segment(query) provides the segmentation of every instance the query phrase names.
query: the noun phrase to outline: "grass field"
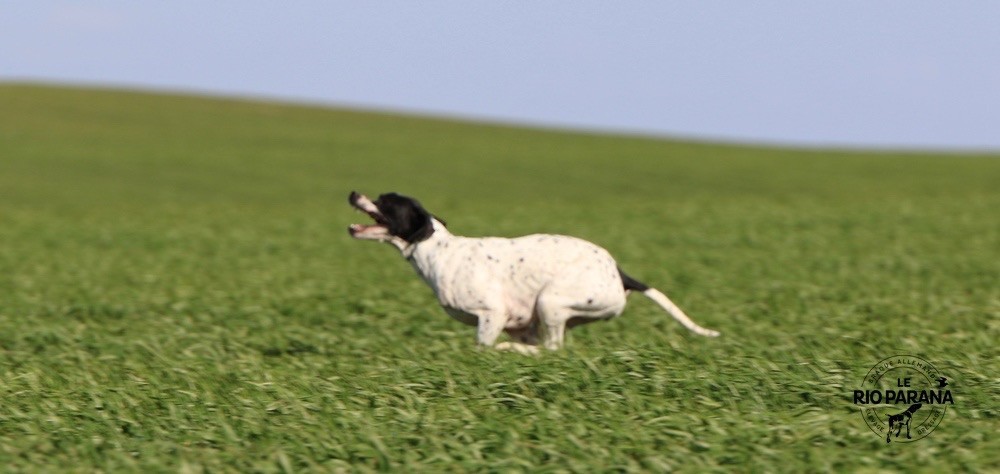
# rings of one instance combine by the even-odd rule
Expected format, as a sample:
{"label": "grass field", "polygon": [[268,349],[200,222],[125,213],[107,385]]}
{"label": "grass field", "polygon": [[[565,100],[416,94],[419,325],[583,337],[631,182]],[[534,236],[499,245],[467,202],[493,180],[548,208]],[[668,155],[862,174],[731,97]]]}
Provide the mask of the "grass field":
{"label": "grass field", "polygon": [[[420,471],[754,471],[1000,471],[1000,156],[809,151],[556,132],[245,101],[0,84],[0,470],[7,471]],[[346,225],[365,220],[345,203],[352,188],[372,195],[392,190],[416,196],[458,234],[513,236],[537,232],[569,233],[609,248],[626,272],[665,291],[700,324],[723,332],[717,340],[693,336],[649,301],[634,294],[622,318],[571,330],[566,350],[535,358],[474,349],[474,330],[449,319],[407,263],[390,247],[349,239]],[[876,361],[897,353],[919,354],[950,376],[957,401],[936,431],[917,443],[887,445],[867,428],[851,402],[851,393]]]}

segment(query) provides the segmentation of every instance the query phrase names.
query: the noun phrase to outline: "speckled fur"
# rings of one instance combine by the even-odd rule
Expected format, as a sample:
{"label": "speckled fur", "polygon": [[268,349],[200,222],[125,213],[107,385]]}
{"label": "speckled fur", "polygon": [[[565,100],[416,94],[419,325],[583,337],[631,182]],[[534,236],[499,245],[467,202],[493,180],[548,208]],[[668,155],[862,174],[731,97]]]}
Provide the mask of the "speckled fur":
{"label": "speckled fur", "polygon": [[510,239],[502,238],[469,238],[452,235],[440,222],[435,222],[434,232],[428,239],[415,244],[409,259],[416,270],[433,289],[440,303],[452,317],[464,323],[478,326],[477,341],[483,345],[491,347],[504,329],[521,342],[533,345],[539,336],[546,347],[557,348],[562,344],[563,327],[572,319],[595,320],[605,319],[619,315],[625,307],[626,295],[615,261],[607,251],[589,242],[574,237],[540,234]]}

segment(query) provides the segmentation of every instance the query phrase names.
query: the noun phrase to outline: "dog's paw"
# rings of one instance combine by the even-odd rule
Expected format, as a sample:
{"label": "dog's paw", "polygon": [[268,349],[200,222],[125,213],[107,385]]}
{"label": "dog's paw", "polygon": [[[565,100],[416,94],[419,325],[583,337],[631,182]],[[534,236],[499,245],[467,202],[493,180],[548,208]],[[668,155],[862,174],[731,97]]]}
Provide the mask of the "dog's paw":
{"label": "dog's paw", "polygon": [[525,355],[539,355],[539,347],[513,342],[501,342],[494,346],[495,349],[503,351],[510,351]]}

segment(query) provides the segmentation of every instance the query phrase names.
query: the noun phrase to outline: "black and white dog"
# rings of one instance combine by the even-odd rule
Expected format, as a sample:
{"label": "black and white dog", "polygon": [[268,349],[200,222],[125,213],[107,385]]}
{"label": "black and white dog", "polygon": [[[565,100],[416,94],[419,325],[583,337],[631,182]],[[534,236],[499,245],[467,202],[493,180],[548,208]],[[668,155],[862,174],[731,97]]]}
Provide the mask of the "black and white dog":
{"label": "black and white dog", "polygon": [[[620,270],[612,256],[604,249],[592,243],[569,236],[537,234],[512,239],[491,237],[479,238],[462,237],[451,234],[442,222],[427,211],[414,199],[393,193],[384,194],[374,201],[353,191],[348,199],[352,206],[366,213],[376,222],[371,225],[351,224],[349,234],[356,239],[386,242],[395,246],[430,286],[449,315],[465,324],[477,326],[477,340],[480,345],[526,353],[537,353],[539,344],[554,351],[563,345],[565,330],[581,324],[615,317],[623,312],[628,291],[638,290],[657,303],[688,329],[700,335],[714,337],[718,332],[703,328],[693,322],[661,292],[630,277]],[[499,335],[505,331],[517,342],[496,343]]]}
{"label": "black and white dog", "polygon": [[904,411],[894,415],[888,415],[888,426],[886,442],[890,444],[890,438],[893,428],[896,427],[896,432],[895,436],[898,438],[904,426],[906,427],[906,438],[911,440],[910,431],[910,424],[914,413],[922,407],[922,403],[917,403],[912,405]]}

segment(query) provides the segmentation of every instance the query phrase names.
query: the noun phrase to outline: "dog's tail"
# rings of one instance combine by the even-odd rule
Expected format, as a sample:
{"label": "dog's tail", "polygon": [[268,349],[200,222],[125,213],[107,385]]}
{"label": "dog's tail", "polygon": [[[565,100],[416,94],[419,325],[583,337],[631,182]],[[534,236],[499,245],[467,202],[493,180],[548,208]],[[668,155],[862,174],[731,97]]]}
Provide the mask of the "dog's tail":
{"label": "dog's tail", "polygon": [[665,310],[679,322],[691,331],[703,336],[712,337],[718,336],[720,332],[704,328],[695,323],[663,293],[640,282],[627,275],[620,268],[618,269],[625,291],[634,290],[642,293],[655,302]]}

